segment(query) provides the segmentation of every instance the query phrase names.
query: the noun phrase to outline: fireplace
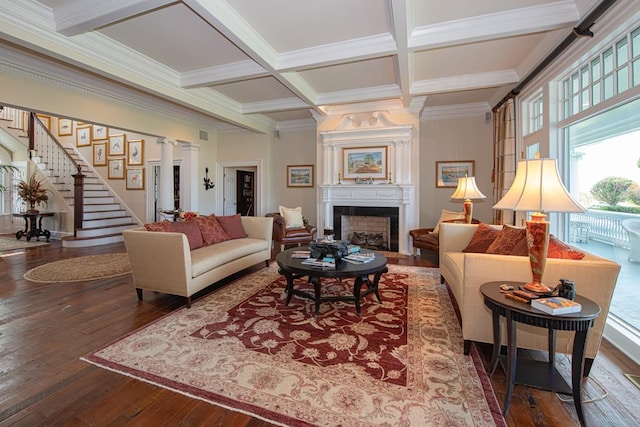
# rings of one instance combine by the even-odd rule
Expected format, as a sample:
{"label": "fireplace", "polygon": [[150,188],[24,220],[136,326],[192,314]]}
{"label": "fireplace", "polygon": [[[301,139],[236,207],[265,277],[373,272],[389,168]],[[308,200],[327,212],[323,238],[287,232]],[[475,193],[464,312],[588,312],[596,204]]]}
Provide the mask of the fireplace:
{"label": "fireplace", "polygon": [[[379,207],[357,206],[333,206],[333,227],[336,239],[348,239],[348,235],[343,236],[343,222],[350,221],[349,218],[357,218],[356,221],[360,224],[368,224],[368,230],[358,229],[351,227],[352,231],[365,232],[382,233],[390,251],[398,251],[399,247],[398,243],[399,227],[399,209],[396,207]],[[388,221],[364,221],[361,219],[367,217],[384,218]],[[386,227],[382,224],[388,224],[388,229]]]}

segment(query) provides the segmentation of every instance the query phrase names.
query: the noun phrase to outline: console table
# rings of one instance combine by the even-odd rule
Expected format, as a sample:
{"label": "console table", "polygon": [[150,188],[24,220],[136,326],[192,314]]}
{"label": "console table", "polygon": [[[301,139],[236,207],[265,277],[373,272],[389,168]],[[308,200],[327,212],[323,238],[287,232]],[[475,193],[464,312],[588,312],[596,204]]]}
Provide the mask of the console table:
{"label": "console table", "polygon": [[22,217],[25,222],[25,229],[21,230],[16,233],[16,237],[19,241],[24,234],[29,242],[33,236],[38,240],[43,235],[48,243],[50,236],[50,231],[42,228],[42,219],[45,217],[53,217],[55,213],[49,212],[40,212],[38,213],[22,212],[13,214],[14,217]]}
{"label": "console table", "polygon": [[[525,283],[505,281],[484,283],[480,288],[486,306],[493,312],[493,332],[494,340],[492,357],[489,369],[489,375],[493,374],[500,359],[501,337],[502,339],[500,316],[506,317],[507,335],[507,357],[501,361],[506,363],[506,388],[503,409],[504,416],[509,411],[514,384],[519,384],[573,396],[577,414],[581,425],[585,425],[581,399],[581,383],[584,366],[584,352],[589,331],[601,310],[598,304],[587,298],[577,295],[575,301],[582,305],[582,311],[560,315],[550,315],[532,307],[528,304],[508,299],[500,291],[500,284],[507,284],[516,289]],[[517,359],[516,322],[548,329],[549,362]],[[575,331],[572,353],[571,388],[566,382],[554,366],[555,356],[555,339],[557,330]]]}

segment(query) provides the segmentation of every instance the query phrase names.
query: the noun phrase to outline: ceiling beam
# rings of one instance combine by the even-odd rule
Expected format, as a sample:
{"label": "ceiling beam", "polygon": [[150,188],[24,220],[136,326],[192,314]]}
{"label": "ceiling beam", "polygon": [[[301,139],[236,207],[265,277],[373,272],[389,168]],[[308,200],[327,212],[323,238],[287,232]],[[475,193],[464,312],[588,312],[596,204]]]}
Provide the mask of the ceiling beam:
{"label": "ceiling beam", "polygon": [[413,27],[413,14],[409,14],[407,10],[413,10],[413,2],[410,0],[391,0],[390,9],[392,31],[396,42],[397,48],[395,60],[396,74],[396,78],[400,88],[402,102],[405,107],[409,106],[411,102],[410,90],[414,57],[408,51],[406,47],[408,43],[408,30]]}
{"label": "ceiling beam", "polygon": [[412,95],[424,95],[459,91],[495,87],[519,82],[519,77],[514,70],[504,70],[500,71],[446,77],[427,80],[417,81],[412,84],[411,91]]}

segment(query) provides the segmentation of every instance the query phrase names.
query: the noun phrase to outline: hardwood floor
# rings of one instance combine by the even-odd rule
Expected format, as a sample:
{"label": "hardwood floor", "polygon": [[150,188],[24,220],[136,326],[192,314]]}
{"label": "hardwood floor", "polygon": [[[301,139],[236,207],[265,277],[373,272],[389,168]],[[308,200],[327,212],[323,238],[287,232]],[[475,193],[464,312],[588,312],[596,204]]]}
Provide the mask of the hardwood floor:
{"label": "hardwood floor", "polygon": [[[48,246],[0,253],[0,420],[0,426],[86,425],[99,426],[139,425],[224,426],[267,426],[271,424],[96,367],[79,360],[81,356],[182,306],[183,298],[145,291],[145,301],[138,304],[130,275],[87,282],[60,284],[42,284],[25,281],[22,276],[30,268],[52,261],[87,255],[125,251],[122,243],[87,249],[62,248],[57,241]],[[585,386],[585,399],[591,399],[603,393],[599,386],[609,395],[605,399],[584,405],[588,426],[625,426],[640,425],[636,411],[640,406],[640,391],[623,374],[640,374],[640,367],[605,341]],[[509,426],[564,426],[578,425],[573,404],[561,402],[554,393],[516,386],[510,411],[507,420]],[[436,260],[425,255],[417,258],[388,259],[391,264],[433,266]],[[504,374],[499,368],[491,380],[500,404],[504,396]],[[565,356],[559,355],[558,363],[565,376],[569,378],[570,363]],[[478,345],[486,366],[491,350],[490,345]],[[537,358],[545,355],[531,352]]]}

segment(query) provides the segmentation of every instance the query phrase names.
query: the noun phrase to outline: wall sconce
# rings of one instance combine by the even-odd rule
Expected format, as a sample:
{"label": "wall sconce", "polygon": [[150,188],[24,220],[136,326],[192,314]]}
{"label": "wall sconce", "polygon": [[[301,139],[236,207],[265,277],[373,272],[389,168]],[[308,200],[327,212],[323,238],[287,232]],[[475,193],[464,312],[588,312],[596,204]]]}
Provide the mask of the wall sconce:
{"label": "wall sconce", "polygon": [[208,167],[206,167],[205,170],[204,184],[205,190],[208,190],[214,188],[215,185],[208,176]]}

